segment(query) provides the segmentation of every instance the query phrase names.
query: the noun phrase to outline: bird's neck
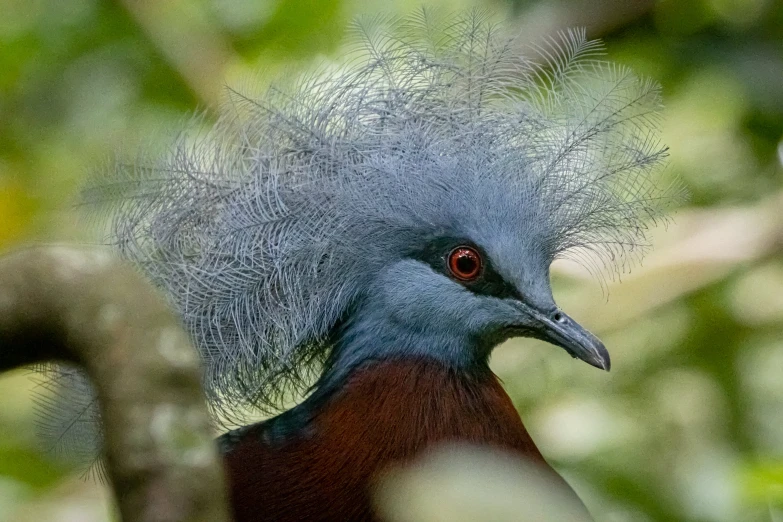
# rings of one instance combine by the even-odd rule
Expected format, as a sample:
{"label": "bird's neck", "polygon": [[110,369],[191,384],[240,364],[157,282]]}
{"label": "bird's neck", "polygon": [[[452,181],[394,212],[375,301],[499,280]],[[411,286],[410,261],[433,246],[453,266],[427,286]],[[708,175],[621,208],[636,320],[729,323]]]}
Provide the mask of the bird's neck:
{"label": "bird's neck", "polygon": [[347,380],[343,389],[337,392],[314,417],[316,430],[326,432],[350,432],[364,435],[359,439],[375,448],[385,448],[390,457],[404,458],[429,445],[441,442],[460,442],[494,446],[522,453],[536,460],[544,460],[524,427],[517,411],[496,377],[488,368],[483,371],[471,371],[451,368],[438,361],[423,359],[401,359],[371,363],[353,372]]}
{"label": "bird's neck", "polygon": [[493,446],[520,453],[529,458],[543,462],[543,458],[525,428],[513,404],[496,377],[488,368],[467,370],[451,368],[439,361],[423,358],[367,362],[351,371],[340,385],[261,425],[243,430],[239,434],[243,439],[250,431],[274,446],[287,445],[293,441],[307,439],[328,444],[334,437],[334,443],[344,445],[348,439],[354,439],[350,444],[367,445],[368,450],[377,456],[382,454],[391,459],[406,458],[422,448],[440,442],[458,442]]}

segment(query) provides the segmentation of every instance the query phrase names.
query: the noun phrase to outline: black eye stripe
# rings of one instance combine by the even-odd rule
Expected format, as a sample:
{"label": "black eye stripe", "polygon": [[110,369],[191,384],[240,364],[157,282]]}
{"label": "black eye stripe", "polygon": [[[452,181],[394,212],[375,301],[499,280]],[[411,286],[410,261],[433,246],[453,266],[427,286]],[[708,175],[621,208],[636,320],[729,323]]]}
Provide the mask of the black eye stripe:
{"label": "black eye stripe", "polygon": [[[448,237],[433,239],[423,248],[411,253],[411,257],[427,264],[436,271],[457,282],[476,294],[501,298],[507,298],[522,299],[516,288],[505,280],[494,268],[491,261],[482,248],[468,240]],[[477,251],[482,259],[482,273],[477,279],[470,281],[463,281],[452,277],[448,266],[450,253],[459,246],[467,246]]]}

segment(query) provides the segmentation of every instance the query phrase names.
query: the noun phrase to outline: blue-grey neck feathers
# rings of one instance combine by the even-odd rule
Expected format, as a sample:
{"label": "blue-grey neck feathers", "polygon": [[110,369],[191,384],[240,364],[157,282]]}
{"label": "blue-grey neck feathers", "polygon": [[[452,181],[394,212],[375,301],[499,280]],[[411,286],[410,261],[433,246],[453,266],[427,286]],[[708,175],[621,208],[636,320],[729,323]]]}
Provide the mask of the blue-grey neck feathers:
{"label": "blue-grey neck feathers", "polygon": [[599,275],[622,271],[647,248],[647,223],[658,220],[673,191],[656,185],[655,171],[665,162],[666,150],[658,141],[660,100],[657,84],[637,77],[627,69],[601,60],[602,47],[579,31],[566,32],[523,55],[519,40],[475,13],[436,22],[426,13],[400,21],[356,25],[358,47],[345,66],[323,68],[255,99],[231,91],[225,114],[205,136],[184,132],[167,155],[151,164],[118,167],[108,182],[99,180],[86,198],[114,200],[112,240],[122,255],[136,263],[170,297],[200,350],[206,367],[205,388],[218,414],[238,422],[248,409],[279,409],[283,392],[310,386],[330,348],[330,334],[384,260],[399,257],[414,238],[447,230],[469,213],[474,221],[497,219],[491,226],[523,238],[546,265],[558,256],[575,258]]}

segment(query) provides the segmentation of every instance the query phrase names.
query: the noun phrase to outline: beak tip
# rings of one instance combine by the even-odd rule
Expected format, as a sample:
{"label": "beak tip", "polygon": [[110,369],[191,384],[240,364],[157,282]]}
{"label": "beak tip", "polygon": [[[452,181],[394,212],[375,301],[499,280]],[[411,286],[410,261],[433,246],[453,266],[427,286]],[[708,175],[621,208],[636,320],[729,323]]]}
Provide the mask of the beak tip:
{"label": "beak tip", "polygon": [[592,355],[590,363],[596,367],[605,371],[609,372],[611,368],[611,359],[609,353],[606,349],[604,345],[599,340]]}
{"label": "beak tip", "polygon": [[581,355],[572,355],[576,358],[580,359],[585,362],[599,369],[609,372],[611,368],[611,361],[607,352],[604,351],[603,353],[593,353]]}

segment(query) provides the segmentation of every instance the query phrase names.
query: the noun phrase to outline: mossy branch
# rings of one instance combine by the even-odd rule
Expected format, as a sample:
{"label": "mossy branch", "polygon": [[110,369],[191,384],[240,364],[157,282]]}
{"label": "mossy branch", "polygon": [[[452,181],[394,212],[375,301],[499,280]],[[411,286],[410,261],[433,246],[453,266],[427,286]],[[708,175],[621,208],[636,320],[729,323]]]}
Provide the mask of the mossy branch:
{"label": "mossy branch", "polygon": [[131,267],[104,252],[63,246],[30,248],[0,258],[0,371],[47,361],[67,361],[84,366],[97,390],[103,422],[105,465],[125,522],[228,522],[225,486],[200,382],[201,372],[199,359],[177,319],[153,288]]}

